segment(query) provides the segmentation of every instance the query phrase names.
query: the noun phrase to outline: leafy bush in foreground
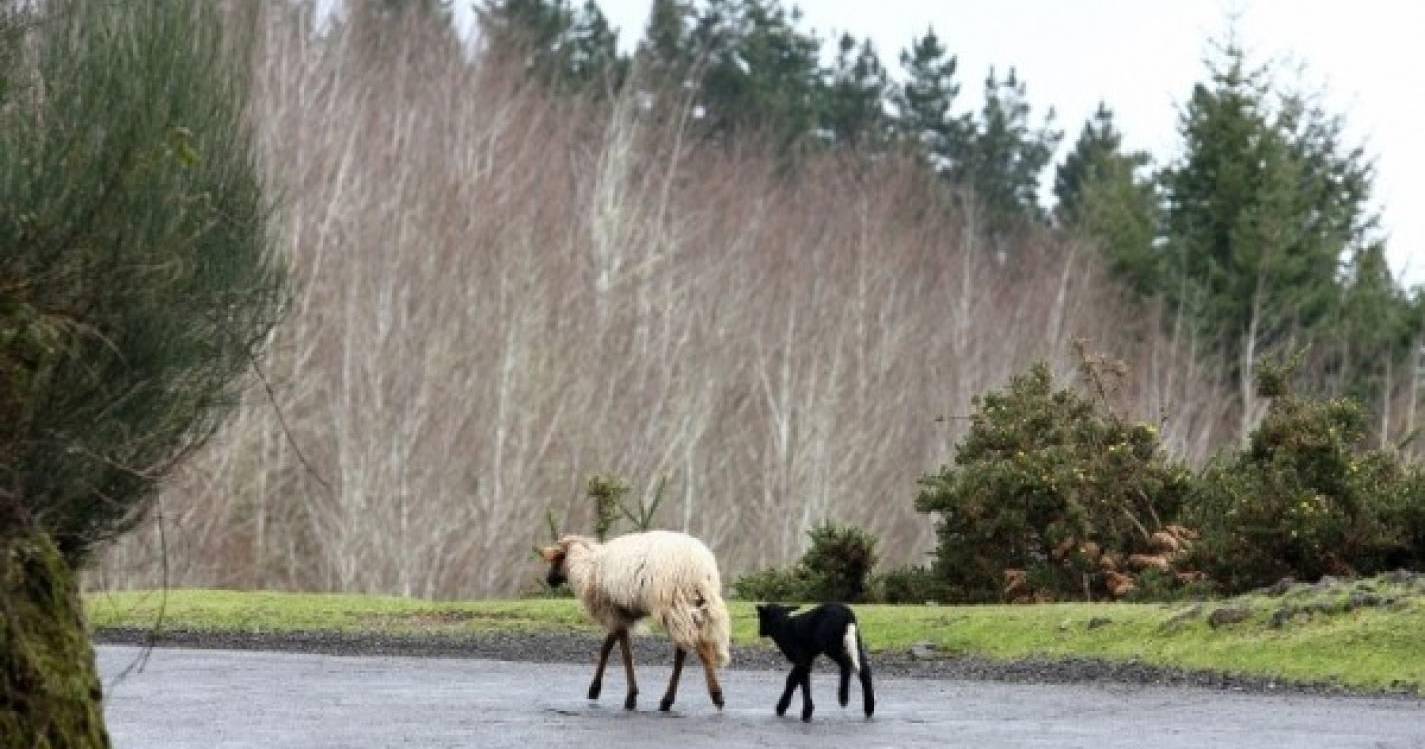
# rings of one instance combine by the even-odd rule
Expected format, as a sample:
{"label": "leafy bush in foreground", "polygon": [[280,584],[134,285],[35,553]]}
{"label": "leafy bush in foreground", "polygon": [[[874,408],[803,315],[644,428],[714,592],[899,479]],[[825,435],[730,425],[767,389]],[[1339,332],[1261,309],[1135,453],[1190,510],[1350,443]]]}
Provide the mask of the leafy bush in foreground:
{"label": "leafy bush in foreground", "polygon": [[1251,434],[1246,449],[1214,460],[1204,471],[1186,514],[1188,520],[1204,534],[1193,555],[1204,570],[1230,593],[1267,585],[1288,576],[1306,580],[1326,575],[1370,574],[1401,566],[1421,565],[1425,506],[1425,482],[1418,467],[1404,465],[1392,452],[1361,449],[1366,435],[1364,410],[1349,399],[1317,400],[1298,396],[1285,385],[1288,373],[1268,366],[1259,381],[1259,393],[1273,399],[1263,423]]}
{"label": "leafy bush in foreground", "polygon": [[[1047,365],[1039,363],[1001,389],[976,398],[969,431],[957,447],[953,465],[922,478],[916,509],[938,516],[934,572],[950,600],[971,601],[1080,599],[1110,593],[1118,597],[1131,589],[1130,565],[1152,564],[1169,571],[1189,533],[1165,533],[1193,485],[1192,473],[1164,457],[1154,425],[1124,421],[1101,402],[1056,385]],[[1084,357],[1087,383],[1103,396],[1101,364]]]}

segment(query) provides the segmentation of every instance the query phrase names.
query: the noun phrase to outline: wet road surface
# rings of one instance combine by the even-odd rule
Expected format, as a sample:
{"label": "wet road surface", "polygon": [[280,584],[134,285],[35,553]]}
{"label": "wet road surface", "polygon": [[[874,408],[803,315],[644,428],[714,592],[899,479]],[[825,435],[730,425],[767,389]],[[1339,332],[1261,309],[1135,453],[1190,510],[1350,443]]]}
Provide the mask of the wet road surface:
{"label": "wet road surface", "polygon": [[787,718],[776,718],[771,711],[785,681],[783,672],[729,671],[722,673],[728,708],[719,714],[709,702],[699,667],[685,668],[677,704],[669,715],[656,710],[670,670],[653,666],[639,669],[640,705],[635,713],[623,711],[623,670],[612,660],[599,703],[583,699],[593,664],[544,664],[432,658],[336,656],[241,651],[154,649],[145,668],[113,681],[139,654],[137,647],[99,646],[98,659],[105,686],[107,721],[117,749],[239,747],[619,747],[859,747],[1058,747],[1196,749],[1207,747],[1425,749],[1425,702],[1400,699],[1247,694],[1207,689],[1087,685],[1034,685],[915,679],[877,679],[877,715],[867,722],[859,711],[860,693],[854,679],[849,709],[835,704],[835,672],[819,662],[812,683],[817,715],[809,726],[796,719],[801,695],[795,696]]}

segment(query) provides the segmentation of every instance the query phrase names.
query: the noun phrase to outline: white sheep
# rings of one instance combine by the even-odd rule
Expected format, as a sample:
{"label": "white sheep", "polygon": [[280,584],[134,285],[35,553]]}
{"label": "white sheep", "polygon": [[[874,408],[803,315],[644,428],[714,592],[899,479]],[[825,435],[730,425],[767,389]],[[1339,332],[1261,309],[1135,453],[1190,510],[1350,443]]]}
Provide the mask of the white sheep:
{"label": "white sheep", "polygon": [[600,653],[597,669],[588,691],[588,699],[598,699],[606,662],[615,642],[620,642],[627,678],[626,710],[635,708],[637,691],[629,637],[630,628],[647,616],[659,622],[675,646],[672,676],[659,708],[668,711],[673,703],[687,651],[695,652],[703,664],[710,698],[720,710],[724,703],[716,669],[729,663],[730,617],[721,595],[721,581],[715,558],[700,540],[679,532],[651,531],[621,536],[602,544],[583,536],[566,535],[553,546],[544,548],[539,553],[550,565],[547,580],[552,587],[568,582],[589,616],[609,632]]}

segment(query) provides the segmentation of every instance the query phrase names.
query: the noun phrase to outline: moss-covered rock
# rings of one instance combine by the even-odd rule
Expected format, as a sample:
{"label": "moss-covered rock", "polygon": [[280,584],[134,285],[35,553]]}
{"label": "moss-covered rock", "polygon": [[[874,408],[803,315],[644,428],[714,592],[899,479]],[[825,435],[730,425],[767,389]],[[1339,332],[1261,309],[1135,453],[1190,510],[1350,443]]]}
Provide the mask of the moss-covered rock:
{"label": "moss-covered rock", "polygon": [[93,652],[82,619],[75,576],[48,537],[38,536],[0,542],[0,749],[108,747],[110,743],[103,721],[100,685]]}

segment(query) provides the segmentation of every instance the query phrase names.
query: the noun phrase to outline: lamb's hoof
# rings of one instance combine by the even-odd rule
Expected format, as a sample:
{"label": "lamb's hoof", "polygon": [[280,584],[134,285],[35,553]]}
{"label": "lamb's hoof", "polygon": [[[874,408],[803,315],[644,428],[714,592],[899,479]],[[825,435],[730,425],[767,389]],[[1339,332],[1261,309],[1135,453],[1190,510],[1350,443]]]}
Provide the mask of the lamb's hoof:
{"label": "lamb's hoof", "polygon": [[804,711],[802,714],[801,720],[807,723],[811,722],[812,718],[812,711]]}
{"label": "lamb's hoof", "polygon": [[673,700],[669,698],[665,697],[660,701],[659,710],[662,712],[669,712],[673,704]]}
{"label": "lamb's hoof", "polygon": [[789,705],[783,704],[778,704],[775,709],[775,712],[778,717],[784,717]]}
{"label": "lamb's hoof", "polygon": [[636,710],[637,698],[636,692],[635,694],[630,694],[625,698],[624,707],[627,710]]}
{"label": "lamb's hoof", "polygon": [[724,700],[722,692],[720,690],[712,693],[711,696],[712,701],[718,710],[722,710],[724,706]]}
{"label": "lamb's hoof", "polygon": [[589,686],[587,697],[590,700],[597,700],[601,693],[601,683],[595,682]]}
{"label": "lamb's hoof", "polygon": [[839,705],[844,708],[848,706],[849,702],[849,698],[848,695],[843,694],[838,696]]}

